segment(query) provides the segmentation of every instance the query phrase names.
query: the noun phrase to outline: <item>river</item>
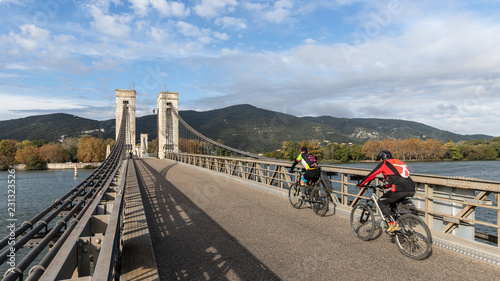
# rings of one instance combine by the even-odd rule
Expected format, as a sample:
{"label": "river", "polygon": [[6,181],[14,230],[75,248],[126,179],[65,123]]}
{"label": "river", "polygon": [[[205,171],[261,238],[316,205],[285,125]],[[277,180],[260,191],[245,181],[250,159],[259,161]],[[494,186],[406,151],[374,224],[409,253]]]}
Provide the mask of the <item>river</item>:
{"label": "river", "polygon": [[[67,170],[55,170],[33,171],[17,170],[11,174],[9,171],[0,171],[1,192],[0,197],[0,239],[2,239],[10,233],[9,226],[14,225],[16,229],[21,226],[23,222],[28,221],[47,207],[55,200],[60,198],[68,192],[91,174],[94,171],[90,169],[82,169],[78,170],[78,175],[75,179],[75,173],[72,168]],[[17,263],[26,253],[28,249],[22,249],[15,254]],[[8,268],[7,263],[0,265],[0,274],[3,274]]]}

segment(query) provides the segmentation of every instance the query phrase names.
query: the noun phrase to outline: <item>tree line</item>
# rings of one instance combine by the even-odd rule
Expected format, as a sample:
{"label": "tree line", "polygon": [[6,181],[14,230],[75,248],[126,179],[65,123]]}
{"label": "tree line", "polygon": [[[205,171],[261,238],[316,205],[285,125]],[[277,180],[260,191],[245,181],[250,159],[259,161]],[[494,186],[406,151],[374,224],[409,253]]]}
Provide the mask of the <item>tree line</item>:
{"label": "tree line", "polygon": [[377,140],[372,140],[368,141],[361,146],[356,144],[346,144],[328,143],[324,145],[318,140],[303,141],[299,143],[294,141],[284,141],[281,149],[274,151],[263,153],[267,157],[293,161],[298,155],[300,147],[304,146],[308,148],[309,153],[313,154],[320,162],[337,161],[344,162],[364,160],[375,160],[379,152],[383,150],[388,150],[392,152],[394,158],[405,160],[425,161],[432,160],[494,160],[500,158],[500,136],[489,140],[478,140],[460,141],[455,143],[448,139],[447,142],[430,139],[424,140],[416,138],[401,140],[388,139],[383,141]]}
{"label": "tree line", "polygon": [[6,170],[10,166],[14,164],[25,164],[26,169],[35,170],[46,169],[46,163],[82,162],[100,162],[104,160],[106,156],[106,149],[107,145],[113,146],[115,142],[112,138],[105,140],[87,135],[85,135],[80,138],[67,138],[61,143],[50,143],[44,140],[37,140],[33,141],[25,140],[21,142],[10,139],[5,139],[0,142],[0,170]]}
{"label": "tree line", "polygon": [[[394,157],[404,160],[424,161],[429,160],[494,160],[500,158],[500,136],[489,140],[476,140],[462,141],[455,143],[450,140],[446,142],[433,139],[424,140],[415,138],[402,140],[369,140],[361,146],[357,144],[347,143],[323,143],[318,140],[312,140],[299,142],[291,141],[284,141],[280,150],[263,153],[267,157],[293,161],[297,156],[301,147],[306,146],[310,152],[320,161],[326,162],[333,161],[346,162],[364,160],[375,160],[380,150],[390,150]],[[10,139],[0,140],[0,169],[4,170],[13,164],[25,164],[27,169],[45,169],[47,163],[82,162],[102,162],[105,158],[107,145],[113,146],[115,141],[109,138],[105,140],[87,135],[80,138],[67,138],[61,143],[50,143],[44,140],[29,141],[25,140],[21,142]],[[204,149],[203,144],[199,141],[180,139],[179,144],[181,151],[192,153],[203,153]],[[154,149],[155,140],[149,144],[149,153]],[[222,139],[217,141],[223,143]],[[218,151],[218,155],[223,153]]]}

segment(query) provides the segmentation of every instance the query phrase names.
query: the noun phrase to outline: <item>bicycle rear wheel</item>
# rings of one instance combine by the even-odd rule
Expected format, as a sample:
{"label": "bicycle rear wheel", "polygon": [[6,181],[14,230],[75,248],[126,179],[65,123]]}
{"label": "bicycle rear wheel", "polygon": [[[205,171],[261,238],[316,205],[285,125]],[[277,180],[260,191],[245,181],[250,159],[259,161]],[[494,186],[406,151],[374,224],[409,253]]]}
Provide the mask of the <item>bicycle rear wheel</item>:
{"label": "bicycle rear wheel", "polygon": [[311,205],[314,212],[316,214],[320,216],[323,216],[328,212],[329,208],[329,195],[327,190],[320,187],[315,187],[312,191],[311,198]]}
{"label": "bicycle rear wheel", "polygon": [[303,202],[300,199],[300,187],[295,183],[291,185],[289,189],[289,200],[292,206],[295,208],[299,209],[302,205]]}
{"label": "bicycle rear wheel", "polygon": [[412,214],[405,214],[398,218],[400,229],[396,231],[395,239],[399,250],[405,255],[411,258],[419,260],[427,258],[431,254],[432,238],[429,228],[422,219]]}
{"label": "bicycle rear wheel", "polygon": [[374,233],[376,228],[375,219],[372,209],[367,205],[363,203],[358,203],[352,209],[350,217],[350,221],[351,227],[355,235],[359,238],[363,240],[368,240],[372,237]]}

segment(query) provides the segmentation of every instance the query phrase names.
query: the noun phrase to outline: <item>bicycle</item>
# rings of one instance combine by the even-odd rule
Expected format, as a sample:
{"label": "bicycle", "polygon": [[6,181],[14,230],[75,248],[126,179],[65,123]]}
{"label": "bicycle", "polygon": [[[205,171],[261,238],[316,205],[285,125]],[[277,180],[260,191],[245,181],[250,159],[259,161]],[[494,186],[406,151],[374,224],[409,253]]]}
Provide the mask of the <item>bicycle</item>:
{"label": "bicycle", "polygon": [[[392,234],[386,231],[389,223],[382,214],[377,201],[380,197],[377,194],[377,190],[384,191],[384,184],[371,186],[371,182],[365,186],[373,190],[371,198],[364,203],[358,202],[352,209],[350,216],[351,227],[355,235],[359,238],[366,241],[371,239],[378,225],[381,228],[394,239],[400,252],[409,257],[418,260],[426,259],[432,253],[432,237],[429,229],[425,222],[416,215],[408,213],[406,214],[401,211],[402,207],[412,204],[409,198],[390,206],[391,210],[395,215],[394,219],[401,227]],[[374,209],[382,220],[376,222]]]}
{"label": "bicycle", "polygon": [[289,200],[291,204],[294,208],[299,209],[306,202],[310,204],[312,209],[316,215],[320,216],[324,216],[328,212],[329,208],[330,195],[328,191],[321,182],[319,177],[311,179],[306,185],[305,195],[304,199],[300,198],[300,183],[302,175],[306,171],[302,170],[298,171],[296,177],[297,181],[290,186],[289,191]]}

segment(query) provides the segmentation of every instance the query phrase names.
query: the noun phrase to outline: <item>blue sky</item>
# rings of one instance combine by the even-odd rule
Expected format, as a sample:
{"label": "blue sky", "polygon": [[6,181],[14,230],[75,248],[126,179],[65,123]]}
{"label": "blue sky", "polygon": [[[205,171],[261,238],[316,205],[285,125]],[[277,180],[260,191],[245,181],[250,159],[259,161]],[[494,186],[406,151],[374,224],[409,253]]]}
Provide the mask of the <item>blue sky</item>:
{"label": "blue sky", "polygon": [[113,119],[115,112],[115,89],[129,89],[132,82],[137,93],[137,116],[149,115],[155,107],[158,93],[164,89],[179,93],[180,110],[211,110],[237,104],[249,104],[266,109],[299,116],[327,116],[354,118],[385,118],[417,121],[437,128],[463,134],[487,134],[500,137],[500,35],[500,3],[496,1],[433,1],[277,0],[193,0],[189,1],[137,0],[123,1],[113,0],[80,1],[60,0],[0,0],[0,95],[3,105],[0,109],[0,121],[34,115],[62,112],[99,120]]}

